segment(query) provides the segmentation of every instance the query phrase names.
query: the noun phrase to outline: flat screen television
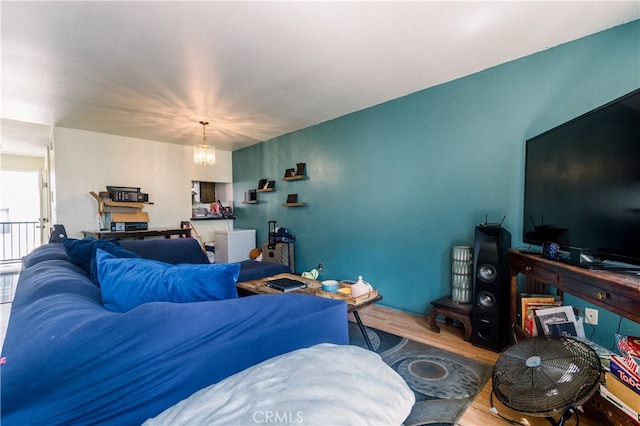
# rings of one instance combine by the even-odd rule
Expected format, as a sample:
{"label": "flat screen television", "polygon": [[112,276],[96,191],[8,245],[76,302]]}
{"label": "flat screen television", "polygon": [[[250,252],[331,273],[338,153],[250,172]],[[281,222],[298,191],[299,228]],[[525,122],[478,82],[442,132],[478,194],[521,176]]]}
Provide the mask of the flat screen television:
{"label": "flat screen television", "polygon": [[524,194],[523,239],[525,243],[542,246],[545,242],[558,244],[560,250],[585,249],[597,253],[598,263],[604,266],[610,261],[640,266],[640,88],[620,98],[526,141],[525,185]]}

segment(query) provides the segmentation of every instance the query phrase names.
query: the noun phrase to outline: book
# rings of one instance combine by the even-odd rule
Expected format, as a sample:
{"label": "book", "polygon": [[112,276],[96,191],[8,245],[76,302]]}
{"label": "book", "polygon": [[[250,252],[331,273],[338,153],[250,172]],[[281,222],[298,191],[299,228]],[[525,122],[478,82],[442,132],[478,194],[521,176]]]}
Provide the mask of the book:
{"label": "book", "polygon": [[616,334],[616,345],[620,353],[624,357],[625,365],[635,374],[640,376],[640,337],[620,335],[621,334]]}
{"label": "book", "polygon": [[292,291],[298,289],[302,289],[308,286],[303,282],[287,278],[279,278],[277,279],[270,280],[265,284],[269,287],[279,291],[286,292]]}
{"label": "book", "polygon": [[611,374],[617,378],[629,388],[635,392],[635,393],[640,394],[640,377],[630,369],[627,365],[626,361],[623,357],[616,355],[612,355],[610,358],[610,370]]}
{"label": "book", "polygon": [[575,335],[582,338],[585,337],[582,325],[576,318],[572,306],[561,306],[557,307],[544,309],[539,309],[535,311],[536,318],[540,331],[547,335],[547,336],[552,334],[550,327],[551,324],[558,323],[565,323],[569,322],[573,324]]}
{"label": "book", "polygon": [[604,384],[600,384],[599,391],[600,395],[606,400],[611,403],[623,412],[631,417],[636,423],[640,424],[640,414],[631,408],[608,390]]}
{"label": "book", "polygon": [[640,412],[640,394],[636,393],[622,382],[615,377],[612,373],[608,372],[605,375],[605,381],[607,390],[635,412]]}
{"label": "book", "polygon": [[576,339],[586,344],[592,348],[597,354],[600,360],[601,366],[604,371],[609,371],[610,369],[611,356],[616,355],[615,353],[608,349],[603,347],[592,341],[585,338],[576,337]]}
{"label": "book", "polygon": [[539,310],[561,306],[560,305],[561,302],[554,302],[552,303],[530,303],[526,305],[525,310],[525,320],[523,328],[530,336],[535,337],[539,334],[535,311]]}
{"label": "book", "polygon": [[519,293],[518,296],[519,302],[517,305],[517,315],[521,318],[520,324],[523,329],[525,328],[527,311],[529,305],[536,304],[555,304],[556,302],[560,303],[557,306],[561,305],[560,299],[558,296],[543,294]]}
{"label": "book", "polygon": [[559,337],[566,336],[577,336],[576,328],[574,322],[569,321],[565,322],[549,323],[549,331],[551,336],[555,336]]}

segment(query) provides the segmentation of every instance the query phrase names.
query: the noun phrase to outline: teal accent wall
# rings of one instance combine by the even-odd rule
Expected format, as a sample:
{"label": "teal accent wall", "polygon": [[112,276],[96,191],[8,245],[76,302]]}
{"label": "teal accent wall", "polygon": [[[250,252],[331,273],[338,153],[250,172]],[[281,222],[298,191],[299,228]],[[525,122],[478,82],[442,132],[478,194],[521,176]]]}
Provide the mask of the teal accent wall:
{"label": "teal accent wall", "polygon": [[[513,234],[513,247],[522,247],[522,216],[525,140],[543,132],[640,87],[640,21],[634,22],[360,111],[233,152],[233,170],[236,228],[256,228],[258,241],[267,241],[267,221],[273,220],[296,235],[296,272],[308,271],[323,261],[325,268],[319,279],[356,279],[360,274],[384,295],[382,305],[423,315],[429,311],[431,301],[450,293],[450,252],[453,245],[473,245],[474,227],[487,217],[490,222],[501,222]],[[244,192],[256,187],[260,178],[276,180],[276,192],[258,194],[259,205],[241,204]],[[308,179],[299,181],[281,181],[286,168],[295,168],[297,162],[305,162]],[[296,193],[306,207],[283,208],[288,193]]]}

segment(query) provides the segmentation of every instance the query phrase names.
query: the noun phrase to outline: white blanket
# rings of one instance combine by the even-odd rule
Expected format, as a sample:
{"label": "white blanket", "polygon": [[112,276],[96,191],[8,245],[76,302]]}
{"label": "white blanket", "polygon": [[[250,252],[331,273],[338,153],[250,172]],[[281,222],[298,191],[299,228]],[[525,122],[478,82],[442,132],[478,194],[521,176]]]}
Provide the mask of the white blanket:
{"label": "white blanket", "polygon": [[316,425],[384,425],[401,424],[408,415],[415,401],[414,394],[399,375],[383,362],[379,355],[359,347],[327,344],[322,344],[295,351],[267,360],[197,392],[152,419],[147,420],[144,425],[270,425],[279,424]]}

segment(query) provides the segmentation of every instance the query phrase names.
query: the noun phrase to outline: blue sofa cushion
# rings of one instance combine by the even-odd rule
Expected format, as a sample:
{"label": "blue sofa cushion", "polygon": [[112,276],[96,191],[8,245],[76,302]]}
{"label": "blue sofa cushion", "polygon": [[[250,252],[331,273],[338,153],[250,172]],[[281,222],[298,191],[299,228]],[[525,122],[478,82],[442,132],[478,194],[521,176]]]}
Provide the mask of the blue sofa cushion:
{"label": "blue sofa cushion", "polygon": [[[97,240],[93,238],[85,238],[80,240],[71,238],[64,238],[62,241],[68,260],[72,263],[78,265],[88,274],[90,274],[90,265],[91,259],[94,253]],[[108,241],[117,244],[117,240],[113,239],[114,240],[101,240],[104,241]]]}
{"label": "blue sofa cushion", "polygon": [[63,260],[68,262],[68,257],[62,243],[50,243],[38,247],[22,259],[22,268],[26,269],[41,262],[51,260]]}
{"label": "blue sofa cushion", "polygon": [[108,309],[115,312],[127,312],[140,305],[152,302],[165,302],[182,303],[229,299],[237,297],[236,283],[239,275],[240,264],[209,264],[205,265],[187,264],[174,265],[147,259],[118,258],[98,248],[96,257],[98,280],[100,284],[103,304]]}
{"label": "blue sofa cushion", "polygon": [[99,241],[96,241],[96,246],[93,253],[90,264],[90,278],[95,284],[99,286],[99,283],[97,271],[97,251],[102,250],[118,258],[140,258],[138,255],[122,247],[116,242],[107,241],[103,243]]}
{"label": "blue sofa cushion", "polygon": [[117,239],[99,240],[92,238],[85,238],[80,240],[69,238],[64,238],[62,242],[69,261],[81,267],[90,277],[93,282],[98,285],[96,266],[96,250],[101,249],[117,257],[124,258],[138,258],[138,255],[121,247]]}

